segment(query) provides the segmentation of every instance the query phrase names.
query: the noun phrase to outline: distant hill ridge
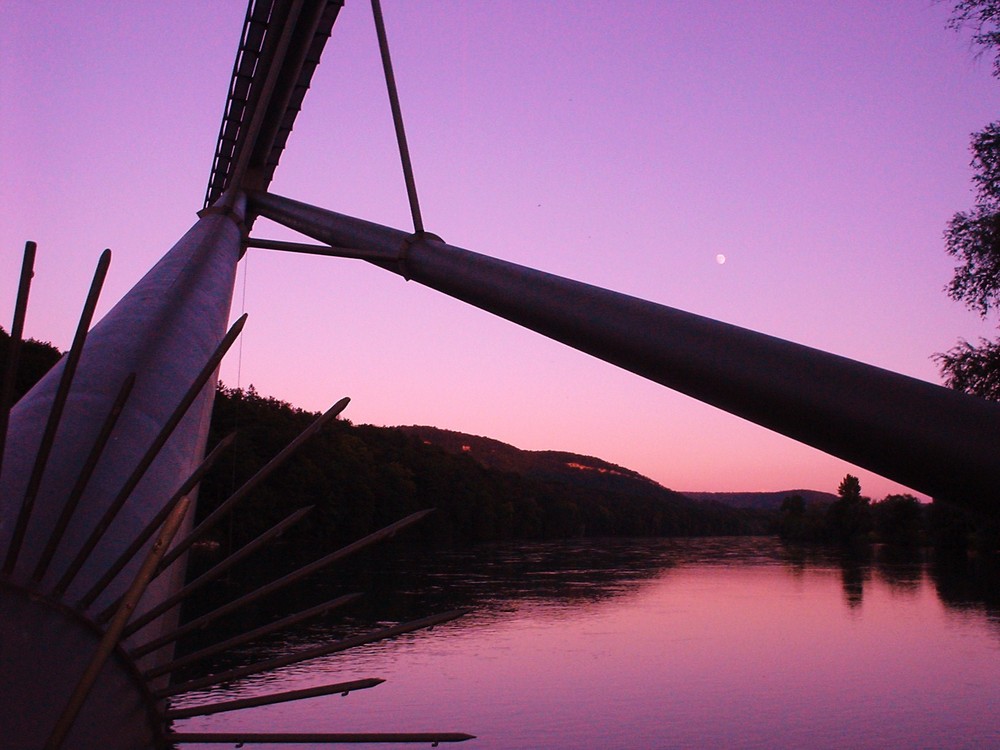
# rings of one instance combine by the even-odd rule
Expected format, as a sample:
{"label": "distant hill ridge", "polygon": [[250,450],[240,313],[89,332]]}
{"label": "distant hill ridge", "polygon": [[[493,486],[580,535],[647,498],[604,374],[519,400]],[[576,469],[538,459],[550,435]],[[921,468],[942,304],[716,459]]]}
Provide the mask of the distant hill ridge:
{"label": "distant hill ridge", "polygon": [[774,510],[790,495],[800,495],[808,502],[832,502],[837,496],[825,492],[803,489],[772,492],[676,492],[633,470],[591,456],[552,450],[539,451],[523,450],[495,439],[429,426],[401,426],[394,428],[419,438],[426,444],[437,446],[450,453],[468,456],[485,467],[514,473],[533,478],[583,486],[595,489],[618,491],[640,496],[660,496],[664,493],[702,503],[714,503],[741,509]]}
{"label": "distant hill ridge", "polygon": [[819,503],[829,503],[838,499],[835,494],[815,490],[801,489],[793,489],[784,491],[764,492],[683,492],[685,496],[700,501],[716,502],[736,508],[779,509],[785,498],[794,495],[800,495],[808,504]]}
{"label": "distant hill ridge", "polygon": [[[559,451],[523,451],[496,440],[427,427],[391,428],[360,425],[338,419],[317,433],[243,503],[226,533],[215,538],[223,556],[254,540],[294,510],[311,505],[315,509],[281,538],[289,561],[311,559],[334,544],[344,543],[422,509],[437,509],[426,521],[407,533],[411,540],[422,544],[445,545],[509,539],[560,539],[585,537],[690,536],[774,533],[775,513],[754,508],[733,508],[714,501],[697,501],[670,490],[636,472],[597,458]],[[216,392],[208,445],[213,445],[238,427],[239,438],[228,459],[209,472],[201,482],[197,512],[202,519],[261,468],[262,463],[280,452],[318,416],[256,391],[220,386]],[[61,356],[54,346],[29,341],[23,345],[16,394],[24,393]],[[0,328],[0,370],[6,361],[9,336]]]}
{"label": "distant hill ridge", "polygon": [[539,451],[523,450],[495,439],[428,426],[400,426],[393,428],[419,438],[426,444],[433,445],[453,454],[466,455],[487,468],[510,472],[533,478],[629,492],[631,494],[645,494],[667,492],[677,494],[651,479],[632,470],[595,457],[567,452],[549,450]]}

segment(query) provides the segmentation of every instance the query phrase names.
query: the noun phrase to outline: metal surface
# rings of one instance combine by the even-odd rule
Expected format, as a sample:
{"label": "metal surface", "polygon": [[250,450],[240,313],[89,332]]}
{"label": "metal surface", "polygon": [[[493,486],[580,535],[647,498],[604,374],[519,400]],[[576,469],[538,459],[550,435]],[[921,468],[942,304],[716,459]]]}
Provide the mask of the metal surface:
{"label": "metal surface", "polygon": [[264,733],[229,732],[227,733],[178,733],[173,736],[173,741],[181,743],[236,744],[240,746],[246,744],[344,744],[367,743],[415,743],[435,745],[442,742],[446,743],[461,742],[476,738],[474,735],[459,733]]}
{"label": "metal surface", "polygon": [[[87,335],[13,570],[0,581],[0,666],[5,684],[18,686],[5,692],[0,714],[4,744],[13,747],[41,747],[53,729],[78,679],[100,645],[102,633],[87,616],[67,605],[92,587],[147,525],[203,455],[215,380],[205,383],[82,568],[62,598],[46,593],[68,572],[74,556],[136,467],[222,336],[226,326],[241,241],[240,204],[234,213],[214,213],[201,218]],[[153,746],[163,721],[133,661],[117,648],[102,669],[65,741],[65,747],[99,747],[113,750]],[[12,408],[0,484],[0,553],[12,557],[13,528],[67,364],[68,354]],[[135,385],[101,454],[94,464],[94,449],[120,396],[122,383],[135,372]],[[95,603],[102,606],[123,596],[143,561],[138,555]],[[154,603],[179,586],[181,570],[152,581],[146,595]],[[64,530],[62,520],[81,475],[92,472]],[[145,668],[170,658],[170,651],[148,655]],[[173,629],[173,621],[166,618],[150,630]],[[55,550],[47,549],[52,538],[59,537]]]}
{"label": "metal surface", "polygon": [[84,703],[89,696],[106,662],[117,646],[127,622],[149,585],[156,567],[179,528],[191,504],[190,498],[184,498],[170,513],[150,551],[124,596],[122,602],[102,638],[84,673],[73,692],[68,703],[45,745],[45,750],[58,750],[63,744]]}
{"label": "metal surface", "polygon": [[424,236],[415,238],[406,233],[271,194],[255,193],[249,197],[249,210],[331,245],[398,254],[395,261],[373,261],[377,265],[662,384],[932,496],[996,515],[1000,510],[1000,405],[846,358],[608,290],[470,252]]}
{"label": "metal surface", "polygon": [[[205,475],[235,439],[236,433],[234,431],[222,439],[212,450],[177,490],[116,561],[108,569],[102,577],[81,599],[78,606],[86,609],[136,554],[161,525],[174,506],[187,496],[192,495]],[[117,600],[110,608],[97,617],[98,622],[106,621],[118,604]]]}
{"label": "metal surface", "polygon": [[326,245],[321,245],[255,238],[248,238],[244,243],[244,247],[277,250],[296,253],[320,255],[328,257],[355,258],[363,258],[369,260],[390,260],[392,256],[387,258],[385,253],[377,252],[368,252],[353,248],[339,248]]}
{"label": "metal surface", "polygon": [[[334,23],[343,4],[342,0],[311,0],[290,24],[294,0],[250,0],[233,71],[204,205],[210,207],[231,187],[243,184],[265,189],[270,182]],[[282,56],[277,53],[283,29],[288,26],[287,54]],[[263,90],[273,69],[273,82],[265,97]],[[239,182],[234,176],[239,162],[244,164]],[[251,122],[257,117],[260,122],[251,134]]]}
{"label": "metal surface", "polygon": [[340,694],[344,696],[353,691],[372,688],[384,682],[384,679],[368,678],[344,682],[233,700],[168,710],[165,715],[169,719],[174,719],[205,715],[304,699],[334,694]]}
{"label": "metal surface", "polygon": [[[0,746],[14,750],[34,750],[43,747],[104,634],[78,613],[68,607],[20,587],[9,586],[0,582],[0,672],[3,682],[3,699],[0,703]],[[154,701],[126,655],[117,649],[105,663],[67,738],[66,747],[75,749],[128,750],[152,747],[161,724]]]}
{"label": "metal surface", "polygon": [[2,383],[0,383],[0,472],[2,472],[2,463],[8,428],[10,408],[12,404],[23,334],[23,330],[37,246],[35,242],[28,241],[25,245],[13,319],[8,344],[6,363]]}
{"label": "metal surface", "polygon": [[70,350],[65,357],[59,384],[51,403],[43,432],[26,486],[2,570],[3,575],[10,575],[16,564],[24,538],[70,391],[109,265],[111,256],[110,251],[106,249],[100,257]]}
{"label": "metal surface", "polygon": [[[102,515],[55,587],[54,592],[61,594],[65,592],[135,490],[195,401],[202,398],[206,385],[210,385],[214,393],[214,377],[222,359],[241,331],[246,319],[245,315],[236,321],[196,374],[181,397],[167,417],[158,425],[159,429],[111,502],[107,504]],[[78,606],[88,606],[93,600],[86,601],[86,593]],[[111,564],[103,568],[108,571]]]}
{"label": "metal surface", "polygon": [[143,676],[148,680],[177,670],[206,658],[308,620],[319,617],[333,610],[353,602],[360,598],[362,594],[347,594],[279,620],[243,633],[221,642],[189,654],[145,672]]}
{"label": "metal surface", "polygon": [[32,576],[35,582],[41,581],[61,540],[103,452],[135,383],[135,373],[131,373],[124,381],[87,458],[74,485],[66,499],[58,520]]}

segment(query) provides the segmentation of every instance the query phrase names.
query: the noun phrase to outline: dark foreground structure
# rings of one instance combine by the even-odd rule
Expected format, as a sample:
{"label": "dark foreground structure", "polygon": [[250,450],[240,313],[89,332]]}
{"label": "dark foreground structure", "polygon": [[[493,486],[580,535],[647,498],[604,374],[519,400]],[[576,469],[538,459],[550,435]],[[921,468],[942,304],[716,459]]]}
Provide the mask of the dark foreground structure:
{"label": "dark foreground structure", "polygon": [[[155,748],[190,742],[437,742],[469,739],[463,734],[302,735],[180,734],[170,728],[174,719],[256,705],[376,687],[375,678],[237,701],[171,709],[171,697],[450,620],[462,612],[447,612],[297,654],[184,682],[170,679],[180,668],[266,633],[264,628],[178,659],[173,644],[187,632],[401,530],[424,514],[408,517],[192,623],[178,625],[177,607],[191,591],[225,571],[309,512],[304,508],[194,582],[184,582],[185,552],[301,442],[347,406],[344,398],[196,529],[190,521],[198,480],[228,443],[224,441],[203,459],[217,367],[243,322],[226,331],[237,262],[247,246],[360,258],[928,494],[996,515],[1000,500],[1000,406],[864,364],[694,315],[452,247],[423,229],[378,1],[372,1],[414,223],[413,232],[387,228],[268,193],[267,188],[342,3],[325,0],[250,0],[205,202],[196,224],[91,331],[91,317],[109,258],[102,256],[71,352],[11,410],[13,350],[0,399],[0,520],[0,666],[5,687],[0,719],[5,748]],[[303,245],[248,237],[258,214],[298,230],[325,244]],[[12,333],[13,349],[21,337],[34,248],[29,242]],[[354,599],[350,594],[280,621],[267,632],[325,613]]]}

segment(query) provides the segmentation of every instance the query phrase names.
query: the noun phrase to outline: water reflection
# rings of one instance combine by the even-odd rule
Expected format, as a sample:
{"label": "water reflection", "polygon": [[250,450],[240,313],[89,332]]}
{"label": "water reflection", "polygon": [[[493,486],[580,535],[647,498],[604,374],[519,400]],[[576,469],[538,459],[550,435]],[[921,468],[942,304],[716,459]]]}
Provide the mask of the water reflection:
{"label": "water reflection", "polygon": [[[298,606],[354,590],[367,590],[366,604],[343,616],[285,633],[227,657],[249,661],[456,607],[472,607],[473,614],[445,627],[370,646],[221,689],[218,697],[276,689],[292,688],[347,678],[386,677],[384,686],[348,698],[246,714],[265,728],[366,731],[461,730],[481,736],[474,748],[568,747],[967,747],[1000,745],[1000,722],[992,708],[1000,701],[1000,623],[995,566],[885,548],[856,551],[786,547],[771,538],[747,539],[621,540],[495,545],[442,552],[397,549],[393,555],[371,556],[299,593]],[[218,729],[234,719],[221,715],[199,726]]]}
{"label": "water reflection", "polygon": [[[319,625],[305,626],[278,638],[284,645],[291,639],[309,642],[316,632],[344,637],[372,627],[410,620],[437,611],[466,608],[474,610],[480,619],[504,614],[526,605],[557,608],[580,608],[612,598],[632,595],[644,585],[663,578],[680,566],[739,568],[779,565],[797,577],[809,571],[839,571],[844,603],[850,610],[864,606],[865,590],[876,579],[899,594],[915,593],[929,577],[942,603],[956,610],[981,609],[995,622],[1000,622],[1000,566],[995,559],[974,559],[936,554],[927,549],[878,546],[851,549],[817,546],[788,546],[771,537],[722,537],[685,539],[622,539],[503,543],[440,551],[399,547],[351,560],[325,576],[275,599],[263,602],[229,624],[233,632],[351,591],[362,591],[366,596],[345,615]],[[196,606],[206,611],[234,593],[224,588]],[[253,573],[267,579],[265,569]]]}

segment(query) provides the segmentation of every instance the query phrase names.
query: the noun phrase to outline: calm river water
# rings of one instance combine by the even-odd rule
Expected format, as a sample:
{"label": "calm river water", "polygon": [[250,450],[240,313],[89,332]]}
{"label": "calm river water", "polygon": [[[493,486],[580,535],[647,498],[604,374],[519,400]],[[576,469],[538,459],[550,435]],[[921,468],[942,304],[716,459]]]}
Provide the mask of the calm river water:
{"label": "calm river water", "polygon": [[791,551],[769,538],[599,541],[486,546],[465,551],[368,561],[355,584],[372,593],[365,609],[248,649],[235,658],[249,661],[459,606],[473,606],[473,613],[444,626],[356,649],[177,702],[181,705],[367,677],[387,679],[375,689],[176,722],[178,731],[461,731],[479,738],[455,747],[483,750],[516,748],[1000,748],[1000,606],[994,581],[972,578],[967,571],[921,559],[891,560],[883,550],[866,559],[842,559],[833,553]]}

